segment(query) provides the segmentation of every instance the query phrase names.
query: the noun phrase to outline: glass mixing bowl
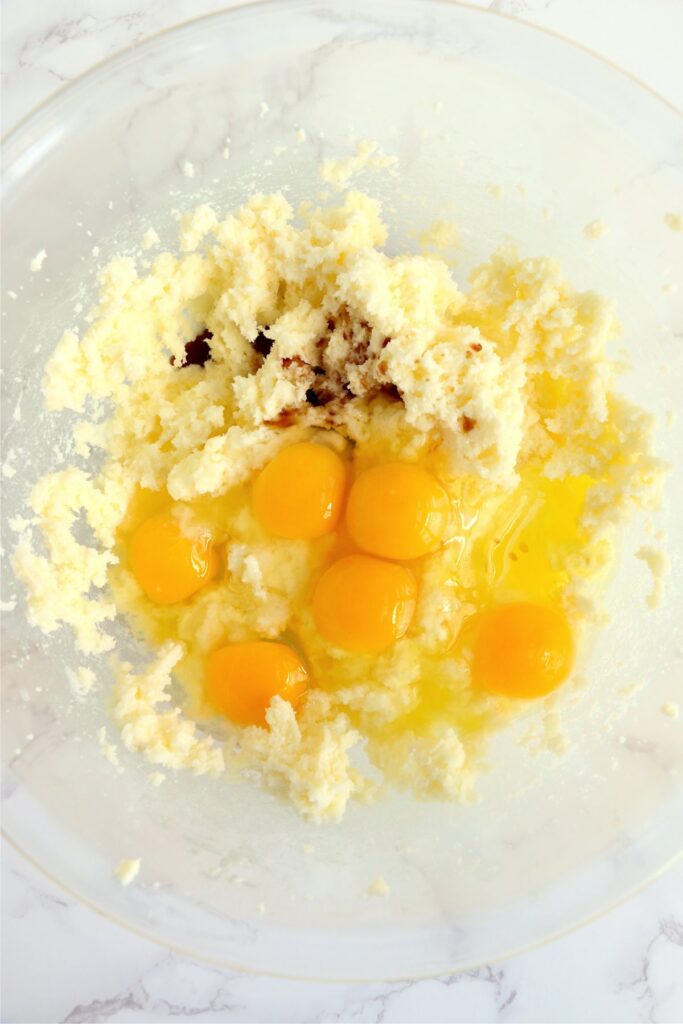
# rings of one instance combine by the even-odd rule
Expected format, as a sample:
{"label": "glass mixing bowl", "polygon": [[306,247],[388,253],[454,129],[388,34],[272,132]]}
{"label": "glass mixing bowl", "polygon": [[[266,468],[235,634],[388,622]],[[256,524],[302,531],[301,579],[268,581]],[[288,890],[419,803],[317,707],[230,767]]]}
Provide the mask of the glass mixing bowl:
{"label": "glass mixing bowl", "polygon": [[[31,481],[58,462],[71,419],[41,412],[40,370],[56,339],[95,295],[96,267],[115,253],[133,251],[148,225],[174,246],[177,210],[208,200],[223,212],[255,190],[284,188],[292,201],[316,195],[320,158],[347,154],[356,140],[369,138],[400,159],[398,176],[370,174],[362,184],[385,201],[393,251],[415,244],[415,232],[443,213],[455,217],[462,233],[458,278],[508,236],[526,253],[556,255],[575,284],[615,297],[632,370],[623,380],[626,392],[659,415],[658,448],[672,463],[664,509],[654,528],[664,527],[672,572],[661,608],[647,612],[648,571],[632,554],[649,534],[639,521],[623,532],[621,560],[607,599],[613,622],[601,633],[583,670],[591,685],[565,699],[570,754],[529,756],[509,734],[496,740],[478,806],[466,808],[393,796],[371,806],[352,806],[342,824],[314,828],[277,800],[253,787],[178,774],[156,789],[147,783],[148,765],[122,750],[118,770],[102,756],[95,733],[106,722],[107,665],[98,663],[99,687],[88,701],[72,696],[69,671],[82,662],[66,633],[44,637],[26,624],[23,597],[7,566],[4,632],[4,827],[10,839],[55,879],[98,910],[156,940],[226,965],[278,974],[324,978],[394,978],[442,972],[486,961],[545,939],[607,908],[660,869],[680,851],[683,828],[683,748],[680,725],[660,712],[662,704],[680,699],[683,674],[681,569],[683,486],[683,420],[663,415],[680,403],[683,362],[680,295],[670,287],[681,268],[682,238],[664,224],[664,214],[683,208],[680,116],[627,75],[557,37],[476,9],[425,0],[292,0],[228,10],[163,33],[107,61],[51,98],[11,133],[5,144],[4,379],[5,555],[16,545],[12,517],[23,514]],[[143,858],[136,883],[124,889],[113,877],[112,868],[123,857]],[[587,242],[582,228],[601,217],[611,229],[600,241]],[[378,874],[391,886],[384,899],[367,893]],[[45,248],[42,271],[30,271],[31,259]]]}

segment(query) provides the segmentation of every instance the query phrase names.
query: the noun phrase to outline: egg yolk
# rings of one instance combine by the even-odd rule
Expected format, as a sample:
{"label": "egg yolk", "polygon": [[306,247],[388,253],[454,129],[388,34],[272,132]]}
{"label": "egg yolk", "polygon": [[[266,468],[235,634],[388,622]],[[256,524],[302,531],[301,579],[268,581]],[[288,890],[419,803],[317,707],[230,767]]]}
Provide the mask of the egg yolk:
{"label": "egg yolk", "polygon": [[278,696],[296,707],[307,689],[308,673],[298,656],[289,646],[278,642],[260,641],[228,645],[217,650],[208,657],[205,667],[205,692],[207,701],[220,713],[240,725],[266,725],[266,712],[274,696]]}
{"label": "egg yolk", "polygon": [[129,560],[132,571],[138,583],[149,599],[158,604],[167,605],[183,601],[199,590],[216,575],[219,564],[218,556],[213,545],[211,532],[207,529],[199,529],[192,537],[184,533],[177,519],[169,512],[162,512],[144,521],[133,533],[129,546]]}
{"label": "egg yolk", "polygon": [[412,619],[416,603],[417,585],[412,572],[404,567],[364,555],[350,555],[332,564],[320,578],[315,588],[312,601],[313,614],[318,631],[331,644],[355,653],[377,653],[386,649],[406,633]]}
{"label": "egg yolk", "polygon": [[346,521],[349,532],[359,547],[372,554],[389,559],[408,560],[417,558],[434,551],[439,547],[448,524],[450,507],[448,495],[436,478],[424,468],[404,463],[390,463],[369,468],[358,476],[351,489],[347,506]]}
{"label": "egg yolk", "polygon": [[267,465],[255,480],[252,493],[253,511],[265,529],[276,536],[293,539],[314,539],[334,531],[341,513],[346,483],[346,468],[339,456],[326,446],[312,443],[298,443],[284,449]]}
{"label": "egg yolk", "polygon": [[498,606],[481,614],[474,642],[472,669],[472,678],[476,686],[497,694],[515,698],[538,698],[557,688],[569,676],[574,658],[574,642],[567,616],[560,610],[533,603],[517,602]]}

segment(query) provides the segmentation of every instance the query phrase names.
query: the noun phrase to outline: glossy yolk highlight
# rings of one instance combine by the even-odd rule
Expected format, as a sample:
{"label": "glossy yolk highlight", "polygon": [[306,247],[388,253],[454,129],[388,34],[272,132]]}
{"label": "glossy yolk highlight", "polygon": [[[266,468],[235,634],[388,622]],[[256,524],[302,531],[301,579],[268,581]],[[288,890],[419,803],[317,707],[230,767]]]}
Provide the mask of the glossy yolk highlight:
{"label": "glossy yolk highlight", "polygon": [[312,599],[313,614],[318,631],[331,644],[352,652],[369,654],[383,651],[406,633],[414,613],[417,591],[417,585],[413,574],[404,567],[363,555],[350,555],[332,564],[318,581]]}
{"label": "glossy yolk highlight", "polygon": [[255,480],[252,493],[253,510],[263,527],[276,536],[293,539],[315,539],[333,531],[337,525],[341,513],[346,484],[346,468],[340,457],[327,446],[309,443],[299,443],[284,449],[267,465]]}
{"label": "glossy yolk highlight", "polygon": [[349,495],[346,518],[349,533],[361,549],[377,556],[399,560],[415,559],[434,551],[439,547],[449,521],[450,503],[447,493],[435,477],[424,468],[406,463],[391,463],[376,466],[361,473],[354,482]]}
{"label": "glossy yolk highlight", "polygon": [[477,624],[473,651],[472,678],[475,685],[491,692],[514,698],[538,698],[557,688],[569,676],[574,658],[574,641],[567,617],[561,610],[528,602],[517,602],[498,606],[482,613]]}
{"label": "glossy yolk highlight", "polygon": [[205,693],[208,703],[218,712],[240,725],[266,725],[266,712],[274,696],[278,696],[296,707],[307,689],[308,675],[305,667],[295,652],[284,643],[259,641],[229,645],[216,650],[208,657],[205,667]]}
{"label": "glossy yolk highlight", "polygon": [[130,566],[138,583],[149,599],[158,604],[167,605],[184,601],[200,589],[216,575],[219,565],[218,556],[214,548],[212,535],[209,529],[197,529],[191,537],[183,531],[179,522],[171,512],[162,512],[143,521],[132,534],[128,550]]}

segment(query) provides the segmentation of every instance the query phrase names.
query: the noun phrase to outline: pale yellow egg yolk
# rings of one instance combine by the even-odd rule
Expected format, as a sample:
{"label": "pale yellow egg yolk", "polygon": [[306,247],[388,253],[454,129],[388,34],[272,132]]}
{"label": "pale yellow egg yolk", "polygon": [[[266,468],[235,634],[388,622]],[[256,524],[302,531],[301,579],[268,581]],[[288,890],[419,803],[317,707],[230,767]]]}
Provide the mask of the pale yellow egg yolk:
{"label": "pale yellow egg yolk", "polygon": [[205,693],[207,701],[218,712],[240,725],[265,725],[267,710],[273,698],[278,696],[296,707],[308,687],[308,673],[297,654],[287,645],[277,642],[258,641],[224,646],[211,654],[205,663]]}
{"label": "pale yellow egg yolk", "polygon": [[417,585],[413,574],[405,567],[364,555],[350,555],[333,563],[319,579],[314,591],[312,602],[313,614],[318,631],[329,643],[352,652],[369,654],[381,652],[405,634],[413,617],[417,593]]}
{"label": "pale yellow egg yolk", "polygon": [[339,456],[326,446],[312,443],[299,443],[284,449],[263,469],[254,482],[252,493],[252,502],[254,513],[264,528],[276,536],[293,539],[315,539],[331,532],[336,528],[342,509],[346,485],[346,468]]}
{"label": "pale yellow egg yolk", "polygon": [[362,550],[380,557],[399,560],[413,560],[436,550],[440,545],[449,521],[450,503],[446,491],[433,475],[421,467],[405,463],[388,463],[371,468],[361,473],[354,482],[349,495],[346,517],[346,522],[350,535]]}
{"label": "pale yellow egg yolk", "polygon": [[483,543],[478,542],[475,549],[475,558],[479,580],[477,598],[481,605],[521,600],[550,605],[558,603],[570,578],[569,565],[580,573],[580,561],[588,540],[580,522],[586,494],[595,481],[585,475],[560,479],[551,479],[529,473],[502,504],[491,522]]}
{"label": "pale yellow egg yolk", "polygon": [[192,537],[187,535],[171,512],[161,512],[142,522],[132,534],[128,550],[130,567],[138,583],[149,599],[158,604],[167,605],[184,601],[199,590],[217,574],[219,562],[210,530],[197,530]]}
{"label": "pale yellow egg yolk", "polygon": [[476,686],[494,693],[515,698],[537,698],[546,695],[566,680],[572,668],[574,657],[574,641],[569,622],[564,612],[559,609],[528,602],[515,602],[497,606],[481,613],[475,626],[476,631],[473,650],[472,679]]}

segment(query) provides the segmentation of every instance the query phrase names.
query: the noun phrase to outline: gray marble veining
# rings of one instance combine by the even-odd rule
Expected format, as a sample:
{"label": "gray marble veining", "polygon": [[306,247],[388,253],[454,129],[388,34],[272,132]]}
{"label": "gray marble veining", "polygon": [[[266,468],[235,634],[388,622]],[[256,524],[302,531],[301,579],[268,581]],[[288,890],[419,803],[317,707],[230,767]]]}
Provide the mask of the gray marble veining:
{"label": "gray marble veining", "polygon": [[[678,866],[609,915],[553,943],[503,963],[436,979],[383,984],[316,984],[254,977],[191,961],[124,930],[77,903],[6,844],[3,857],[3,1020],[14,1021],[114,1022],[191,1020],[204,1021],[497,1021],[594,1021],[673,1022],[683,1020],[683,866]],[[226,6],[225,0],[60,0],[40,5],[7,0],[4,6],[3,60],[4,122],[7,129],[56,88],[109,54],[168,25]],[[624,65],[677,103],[683,92],[675,43],[683,28],[674,0],[605,0],[596,19],[594,5],[565,0],[480,0],[479,5],[528,20],[570,36]],[[648,18],[647,35],[658,37],[658,45],[640,45]]]}

